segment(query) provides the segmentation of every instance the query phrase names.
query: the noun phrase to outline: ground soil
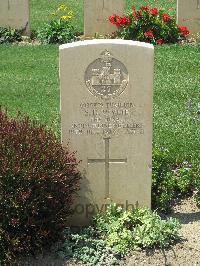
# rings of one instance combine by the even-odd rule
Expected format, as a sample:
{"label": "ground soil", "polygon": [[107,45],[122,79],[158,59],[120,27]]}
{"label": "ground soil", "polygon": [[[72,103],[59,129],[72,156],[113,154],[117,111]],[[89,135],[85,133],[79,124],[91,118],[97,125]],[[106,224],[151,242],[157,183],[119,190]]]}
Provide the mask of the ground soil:
{"label": "ground soil", "polygon": [[[152,265],[159,266],[196,266],[200,265],[200,209],[197,207],[193,198],[189,198],[180,202],[180,203],[174,206],[173,213],[168,216],[178,218],[182,226],[182,228],[180,232],[182,237],[181,241],[172,247],[167,250],[163,250],[139,251],[135,251],[130,254],[127,258],[120,262],[120,265],[127,266],[148,266]],[[43,255],[39,255],[36,259],[29,258],[21,264],[24,266],[80,266],[83,264],[71,261],[67,261],[63,262],[56,260],[48,254]]]}

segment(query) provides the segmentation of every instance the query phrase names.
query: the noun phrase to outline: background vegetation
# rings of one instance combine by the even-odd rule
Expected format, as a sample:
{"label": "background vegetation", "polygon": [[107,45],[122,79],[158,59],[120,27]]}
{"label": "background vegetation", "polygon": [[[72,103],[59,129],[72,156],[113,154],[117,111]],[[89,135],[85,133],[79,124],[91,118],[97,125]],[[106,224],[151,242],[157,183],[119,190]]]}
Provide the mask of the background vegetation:
{"label": "background vegetation", "polygon": [[[48,15],[55,7],[56,6],[60,4],[66,4],[70,6],[75,12],[77,16],[74,22],[74,23],[78,31],[83,32],[83,6],[84,0],[75,0],[77,1],[69,0],[50,0],[52,1],[43,0],[37,1],[39,0],[30,0],[30,12],[31,28],[35,30],[39,28],[38,27],[42,26],[43,22],[48,21],[49,17]],[[170,14],[174,14],[175,16],[176,10],[176,0],[165,0],[167,1],[159,0],[126,0],[126,9],[127,9],[131,6],[136,5],[134,6],[139,7],[142,5],[146,5],[146,4],[159,7],[160,8],[164,8],[169,11]]]}

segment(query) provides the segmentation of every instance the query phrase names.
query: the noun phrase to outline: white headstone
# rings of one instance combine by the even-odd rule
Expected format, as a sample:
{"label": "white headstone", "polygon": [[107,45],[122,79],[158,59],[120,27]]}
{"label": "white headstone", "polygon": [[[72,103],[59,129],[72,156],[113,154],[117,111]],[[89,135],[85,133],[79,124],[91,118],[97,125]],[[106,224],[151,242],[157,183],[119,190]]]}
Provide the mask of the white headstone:
{"label": "white headstone", "polygon": [[0,0],[0,27],[10,27],[16,29],[24,29],[24,34],[29,34],[29,0]]}
{"label": "white headstone", "polygon": [[110,34],[115,31],[116,31],[116,27],[113,25],[108,21],[108,17],[114,14],[116,14],[123,15],[125,2],[124,0],[84,0],[84,35],[87,37],[93,37],[96,33],[101,35]]}
{"label": "white headstone", "polygon": [[178,0],[177,3],[177,21],[178,25],[185,26],[189,28],[190,34],[195,34],[200,33],[200,0]]}
{"label": "white headstone", "polygon": [[153,45],[138,42],[121,40],[98,40],[78,42],[60,45],[60,69],[62,141],[64,146],[69,142],[73,150],[77,151],[77,156],[81,161],[80,166],[83,176],[80,191],[74,206],[75,214],[71,222],[74,225],[80,225],[87,224],[93,214],[99,210],[104,210],[107,204],[113,202],[123,205],[124,208],[142,206],[151,206],[151,172],[152,150],[152,123],[153,73],[154,51]]}

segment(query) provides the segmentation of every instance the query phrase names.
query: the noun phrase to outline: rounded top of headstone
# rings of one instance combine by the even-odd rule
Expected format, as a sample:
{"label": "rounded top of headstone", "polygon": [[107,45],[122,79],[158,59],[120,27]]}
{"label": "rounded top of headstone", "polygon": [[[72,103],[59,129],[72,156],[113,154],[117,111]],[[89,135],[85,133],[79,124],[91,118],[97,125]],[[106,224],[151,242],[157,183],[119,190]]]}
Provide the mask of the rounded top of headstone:
{"label": "rounded top of headstone", "polygon": [[61,50],[68,48],[72,48],[82,46],[96,45],[103,44],[123,45],[135,46],[140,47],[152,49],[154,49],[154,46],[151,44],[143,42],[129,40],[115,39],[93,39],[95,40],[90,40],[80,41],[64,44],[60,45],[59,48]]}

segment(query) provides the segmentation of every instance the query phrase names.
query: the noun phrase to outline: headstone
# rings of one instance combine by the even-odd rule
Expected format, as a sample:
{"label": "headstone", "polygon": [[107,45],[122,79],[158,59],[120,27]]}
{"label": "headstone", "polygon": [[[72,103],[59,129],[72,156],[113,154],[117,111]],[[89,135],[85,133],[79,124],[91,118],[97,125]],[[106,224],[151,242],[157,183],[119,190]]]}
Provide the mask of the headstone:
{"label": "headstone", "polygon": [[200,0],[178,0],[177,3],[177,21],[178,25],[185,26],[189,28],[190,34],[195,34],[200,33]]}
{"label": "headstone", "polygon": [[96,33],[101,35],[110,34],[115,31],[116,31],[116,27],[113,25],[108,21],[108,17],[114,14],[115,13],[116,14],[123,15],[125,2],[124,0],[84,0],[84,33],[85,37],[93,37]]}
{"label": "headstone", "polygon": [[151,171],[152,149],[152,105],[153,83],[153,58],[154,54],[153,45],[144,43],[114,39],[116,40],[96,40],[77,42],[60,46],[60,72],[61,94],[61,109],[62,141],[64,146],[70,143],[71,149],[77,151],[77,157],[81,160],[80,169],[83,174],[81,188],[74,206],[75,213],[71,221],[72,225],[81,225],[88,224],[95,212],[105,210],[106,206],[112,202],[119,204],[125,209],[140,206],[151,206]]}
{"label": "headstone", "polygon": [[0,27],[9,27],[17,29],[24,29],[24,34],[29,34],[29,0],[0,0]]}

